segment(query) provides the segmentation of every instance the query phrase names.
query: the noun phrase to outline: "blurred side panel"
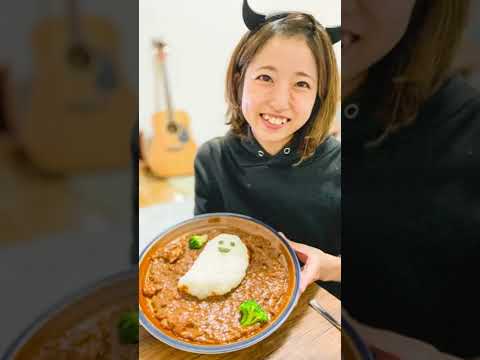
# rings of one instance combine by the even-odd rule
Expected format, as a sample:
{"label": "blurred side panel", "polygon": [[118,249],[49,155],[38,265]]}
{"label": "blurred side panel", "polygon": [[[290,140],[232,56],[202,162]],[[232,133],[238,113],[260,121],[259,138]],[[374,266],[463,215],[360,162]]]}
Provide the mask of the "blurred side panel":
{"label": "blurred side panel", "polygon": [[26,359],[37,358],[116,358],[123,352],[127,358],[136,359],[138,351],[135,337],[126,340],[119,335],[118,323],[124,320],[138,337],[137,302],[137,268],[132,259],[132,250],[137,238],[137,172],[132,172],[133,157],[131,151],[132,134],[137,130],[138,107],[138,3],[134,1],[55,0],[2,2],[0,12],[0,286],[8,296],[2,296],[0,358]]}
{"label": "blurred side panel", "polygon": [[424,0],[386,1],[342,0],[342,253],[343,267],[342,300],[346,316],[355,324],[358,332],[380,358],[475,358],[480,356],[480,346],[477,337],[480,314],[478,307],[480,300],[476,287],[480,257],[480,196],[479,188],[480,140],[480,97],[479,90],[480,60],[479,1]]}

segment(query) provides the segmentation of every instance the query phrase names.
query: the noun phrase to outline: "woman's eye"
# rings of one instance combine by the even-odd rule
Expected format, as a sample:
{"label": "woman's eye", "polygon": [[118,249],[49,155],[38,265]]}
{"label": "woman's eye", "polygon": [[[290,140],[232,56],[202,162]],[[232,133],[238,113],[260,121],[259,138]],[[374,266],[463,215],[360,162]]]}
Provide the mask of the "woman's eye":
{"label": "woman's eye", "polygon": [[256,78],[262,81],[270,81],[272,80],[270,76],[268,75],[263,74],[261,75],[260,75]]}
{"label": "woman's eye", "polygon": [[299,81],[298,83],[297,81],[297,86],[304,88],[308,88],[309,90],[310,86],[309,83],[308,83],[304,81]]}

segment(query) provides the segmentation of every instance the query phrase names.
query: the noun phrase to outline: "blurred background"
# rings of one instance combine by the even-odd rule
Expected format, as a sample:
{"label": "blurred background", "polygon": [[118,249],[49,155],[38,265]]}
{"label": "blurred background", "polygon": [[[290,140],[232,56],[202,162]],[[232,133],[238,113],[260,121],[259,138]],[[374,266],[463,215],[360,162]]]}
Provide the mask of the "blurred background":
{"label": "blurred background", "polygon": [[130,138],[138,116],[138,3],[132,2],[81,0],[31,0],[16,2],[2,2],[0,10],[0,284],[3,293],[0,314],[5,326],[0,327],[0,359],[7,347],[37,317],[65,297],[100,279],[130,267],[130,249],[133,241],[132,222],[137,210],[131,205],[137,176],[131,172]]}
{"label": "blurred background", "polygon": [[465,78],[471,85],[477,89],[480,89],[480,27],[478,26],[480,19],[480,1],[471,1],[471,11],[469,15],[469,19],[464,36],[464,41],[460,49],[456,60],[455,67],[463,74]]}
{"label": "blurred background", "polygon": [[[139,6],[139,130],[144,138],[150,138],[154,142],[156,137],[163,137],[154,130],[152,117],[158,110],[165,111],[164,73],[161,69],[152,43],[153,39],[161,39],[166,45],[166,56],[164,60],[173,110],[178,112],[183,111],[188,115],[191,138],[197,146],[215,137],[224,135],[228,129],[225,123],[226,104],[224,98],[225,76],[230,56],[239,40],[247,30],[242,18],[242,0],[220,2],[216,1],[195,2],[184,0],[170,1],[140,0]],[[140,251],[161,229],[193,215],[193,173],[176,168],[172,176],[163,176],[160,169],[155,170],[155,158],[144,156],[139,165],[139,217]],[[304,11],[312,14],[325,26],[339,25],[341,17],[339,0],[250,0],[249,4],[255,11],[266,14],[279,11]],[[339,68],[341,47],[339,43],[334,46]],[[193,157],[191,153],[185,150],[183,158]],[[336,127],[340,127],[338,115]]]}

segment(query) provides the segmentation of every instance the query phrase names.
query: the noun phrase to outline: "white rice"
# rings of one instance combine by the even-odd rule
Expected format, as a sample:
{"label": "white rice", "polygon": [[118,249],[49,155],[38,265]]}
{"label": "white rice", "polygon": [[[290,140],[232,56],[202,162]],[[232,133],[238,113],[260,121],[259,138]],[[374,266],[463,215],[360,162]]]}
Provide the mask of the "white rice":
{"label": "white rice", "polygon": [[[238,236],[229,234],[221,234],[207,242],[204,248],[190,269],[178,282],[178,287],[190,294],[200,299],[204,299],[210,296],[226,294],[239,285],[245,276],[249,263],[249,257],[247,248]],[[220,251],[219,248],[223,248],[224,252]]]}

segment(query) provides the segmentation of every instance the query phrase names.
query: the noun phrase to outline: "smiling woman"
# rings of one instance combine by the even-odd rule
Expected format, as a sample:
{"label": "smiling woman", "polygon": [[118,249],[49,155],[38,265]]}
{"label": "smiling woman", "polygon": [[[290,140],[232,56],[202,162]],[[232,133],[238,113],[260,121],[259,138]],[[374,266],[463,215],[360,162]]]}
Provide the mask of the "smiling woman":
{"label": "smiling woman", "polygon": [[251,130],[256,139],[272,156],[290,141],[298,130],[303,129],[298,150],[303,160],[311,156],[318,145],[327,137],[334,118],[339,98],[339,75],[332,43],[340,39],[331,37],[339,34],[332,29],[326,29],[309,14],[297,13],[283,13],[283,17],[273,16],[261,27],[244,35],[233,52],[227,72],[226,93],[229,120],[233,133],[240,136],[245,135]]}
{"label": "smiling woman", "polygon": [[[295,12],[277,13],[269,17],[253,12],[244,0],[243,17],[249,31],[242,37],[234,50],[229,63],[226,80],[227,117],[231,130],[224,136],[209,141],[200,148],[195,163],[195,213],[230,212],[248,215],[265,222],[300,243],[290,242],[305,265],[300,285],[301,291],[317,280],[340,281],[340,275],[340,227],[340,143],[328,134],[334,120],[339,99],[339,74],[332,44],[340,40],[339,28],[325,28],[310,14]],[[329,289],[339,296],[339,283]]]}
{"label": "smiling woman", "polygon": [[[300,37],[286,37],[276,36],[269,41],[253,60],[246,72],[242,95],[242,111],[253,132],[254,136],[269,154],[275,154],[292,138],[294,133],[304,125],[310,117],[317,94],[317,72],[315,60],[304,39]],[[273,62],[276,66],[268,65]],[[296,72],[296,68],[301,70]]]}

